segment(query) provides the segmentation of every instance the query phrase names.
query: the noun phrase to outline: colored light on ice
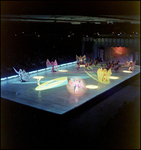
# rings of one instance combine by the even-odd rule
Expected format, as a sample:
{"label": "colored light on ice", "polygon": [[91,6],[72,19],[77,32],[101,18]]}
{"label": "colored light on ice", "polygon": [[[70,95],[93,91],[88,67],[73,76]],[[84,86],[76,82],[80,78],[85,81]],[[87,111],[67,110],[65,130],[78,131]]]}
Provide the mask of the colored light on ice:
{"label": "colored light on ice", "polygon": [[35,76],[32,78],[37,79],[41,79],[45,77],[41,76]]}
{"label": "colored light on ice", "polygon": [[110,79],[119,79],[119,77],[114,76],[110,76]]}
{"label": "colored light on ice", "polygon": [[68,70],[59,70],[59,72],[68,72]]}
{"label": "colored light on ice", "polygon": [[123,72],[128,73],[132,73],[134,72],[125,70]]}
{"label": "colored light on ice", "polygon": [[80,67],[85,67],[85,65],[80,65]]}
{"label": "colored light on ice", "polygon": [[55,88],[61,86],[66,85],[67,77],[59,77],[61,78],[56,78],[48,81],[44,83],[43,83],[35,88],[36,91],[45,90]]}
{"label": "colored light on ice", "polygon": [[99,87],[95,85],[87,85],[86,88],[91,89],[97,89]]}

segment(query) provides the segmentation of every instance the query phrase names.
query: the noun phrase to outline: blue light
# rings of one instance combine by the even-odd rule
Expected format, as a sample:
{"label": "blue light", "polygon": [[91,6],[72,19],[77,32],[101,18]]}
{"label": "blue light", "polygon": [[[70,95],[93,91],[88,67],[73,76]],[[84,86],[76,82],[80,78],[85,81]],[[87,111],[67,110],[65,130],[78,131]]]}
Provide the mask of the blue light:
{"label": "blue light", "polygon": [[60,66],[65,66],[67,64],[63,64]]}
{"label": "blue light", "polygon": [[37,72],[37,71],[38,70],[29,72],[29,74],[31,74]]}
{"label": "blue light", "polygon": [[19,76],[17,75],[12,76],[8,77],[8,79],[14,78]]}
{"label": "blue light", "polygon": [[73,63],[67,63],[67,65],[71,65]]}
{"label": "blue light", "polygon": [[50,68],[52,67],[48,67],[48,68],[45,69],[47,70],[52,69]]}
{"label": "blue light", "polygon": [[[42,71],[49,70],[53,67],[50,67],[42,69],[29,72],[29,74],[36,73]],[[5,81],[4,80],[18,77],[18,75],[16,75],[12,76],[3,78],[1,78],[1,81]],[[58,67],[69,65],[77,63],[77,61],[73,61],[75,62],[65,63],[67,64],[58,65]]]}
{"label": "blue light", "polygon": [[45,69],[42,69],[38,70],[38,72],[43,71],[45,71]]}
{"label": "blue light", "polygon": [[8,79],[5,77],[6,78],[1,78],[1,81]]}
{"label": "blue light", "polygon": [[59,68],[61,65],[58,65]]}

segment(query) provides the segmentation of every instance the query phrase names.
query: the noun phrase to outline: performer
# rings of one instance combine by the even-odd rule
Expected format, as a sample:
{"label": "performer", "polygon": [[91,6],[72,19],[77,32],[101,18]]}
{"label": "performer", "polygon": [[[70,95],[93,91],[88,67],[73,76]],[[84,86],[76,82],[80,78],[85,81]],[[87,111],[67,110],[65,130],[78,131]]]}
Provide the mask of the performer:
{"label": "performer", "polygon": [[80,64],[79,63],[75,64],[77,65],[77,69],[79,72],[80,66]]}
{"label": "performer", "polygon": [[[19,75],[19,80],[22,82],[26,82],[25,78],[26,80],[26,78],[30,78],[30,76],[28,75],[26,75],[26,71],[24,69],[22,72],[22,68],[21,70],[20,68],[18,72],[13,66],[14,71]],[[23,79],[23,78],[24,78],[25,79]]]}
{"label": "performer", "polygon": [[79,90],[79,88],[84,88],[82,89],[88,90],[85,86],[82,80],[80,82],[78,79],[74,79],[76,80],[74,81],[69,78],[68,79],[68,83],[70,86],[74,86],[74,90],[75,94],[82,94]]}
{"label": "performer", "polygon": [[89,63],[86,63],[85,66],[86,69],[88,69]]}
{"label": "performer", "polygon": [[93,59],[91,57],[90,60],[89,66],[91,66],[93,63]]}
{"label": "performer", "polygon": [[136,63],[136,61],[133,62],[131,61],[130,60],[129,67],[128,71],[133,71]]}
{"label": "performer", "polygon": [[86,58],[85,54],[82,58],[82,64],[85,64],[86,62]]}
{"label": "performer", "polygon": [[52,61],[50,62],[47,58],[46,64],[47,68],[49,64],[50,66],[51,64],[52,68],[51,72],[56,72],[56,70],[54,70],[54,67],[55,65],[58,70],[58,65],[56,60],[56,58],[54,62]]}
{"label": "performer", "polygon": [[96,58],[94,61],[94,62],[95,67],[98,63],[98,60]]}
{"label": "performer", "polygon": [[82,58],[82,56],[78,57],[76,54],[76,57],[77,63],[84,64],[86,63],[86,57],[85,54]]}

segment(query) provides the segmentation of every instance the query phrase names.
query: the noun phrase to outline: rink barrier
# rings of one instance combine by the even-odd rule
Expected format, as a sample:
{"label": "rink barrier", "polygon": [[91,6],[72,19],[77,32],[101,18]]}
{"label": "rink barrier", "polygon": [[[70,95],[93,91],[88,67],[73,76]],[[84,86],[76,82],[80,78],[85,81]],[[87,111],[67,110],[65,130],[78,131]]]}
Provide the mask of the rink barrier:
{"label": "rink barrier", "polygon": [[[51,70],[52,67],[47,67],[49,68],[45,68],[33,71],[27,72],[29,74],[37,73],[42,71]],[[1,78],[1,82],[2,81],[10,79],[20,77],[17,75],[12,75],[12,76]],[[77,61],[73,61],[75,62],[71,62],[59,65],[57,66],[60,67],[70,65],[77,63]]]}

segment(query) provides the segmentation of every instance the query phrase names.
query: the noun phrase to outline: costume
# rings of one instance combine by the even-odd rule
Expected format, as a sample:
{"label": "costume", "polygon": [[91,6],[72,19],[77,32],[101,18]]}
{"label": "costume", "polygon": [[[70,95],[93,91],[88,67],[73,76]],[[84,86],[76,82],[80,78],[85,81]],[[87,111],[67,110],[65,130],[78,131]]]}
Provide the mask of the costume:
{"label": "costume", "polygon": [[49,64],[50,66],[51,64],[52,68],[51,72],[56,72],[56,70],[54,70],[54,66],[56,66],[56,69],[58,69],[58,65],[56,59],[53,63],[53,61],[50,62],[47,58],[46,64],[47,68]]}
{"label": "costume", "polygon": [[74,93],[77,94],[81,95],[83,93],[79,91],[79,89],[83,89],[87,91],[88,90],[85,86],[82,80],[75,79],[75,81],[71,80],[73,79],[68,78],[68,82],[69,86],[75,87],[74,88]]}
{"label": "costume", "polygon": [[22,82],[26,82],[30,77],[26,72],[25,70],[19,69],[19,71],[17,71],[13,66],[14,71],[19,75],[19,80]]}
{"label": "costume", "polygon": [[84,64],[86,63],[86,57],[85,54],[82,58],[82,56],[78,57],[76,54],[76,57],[77,63]]}
{"label": "costume", "polygon": [[77,69],[79,72],[80,66],[80,64],[79,63],[75,64],[77,65]]}

